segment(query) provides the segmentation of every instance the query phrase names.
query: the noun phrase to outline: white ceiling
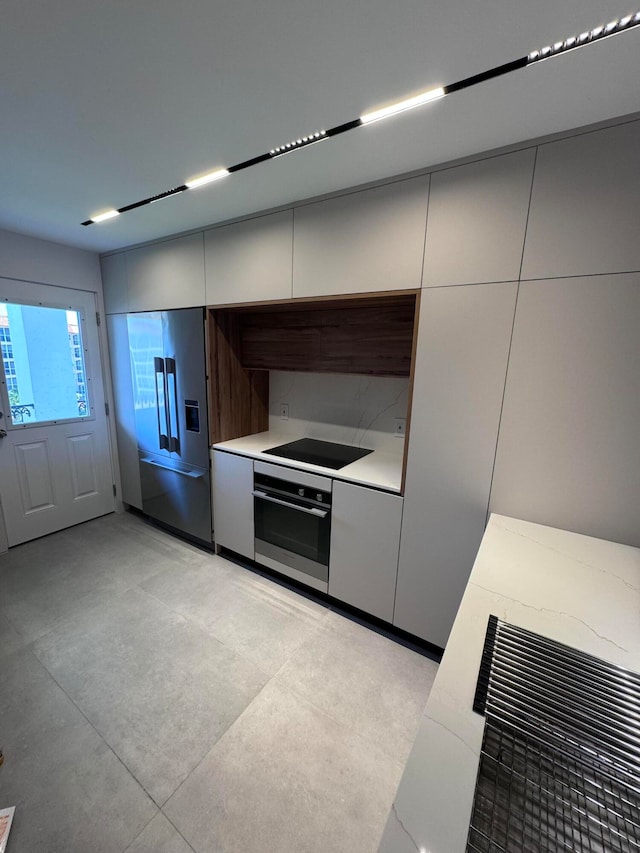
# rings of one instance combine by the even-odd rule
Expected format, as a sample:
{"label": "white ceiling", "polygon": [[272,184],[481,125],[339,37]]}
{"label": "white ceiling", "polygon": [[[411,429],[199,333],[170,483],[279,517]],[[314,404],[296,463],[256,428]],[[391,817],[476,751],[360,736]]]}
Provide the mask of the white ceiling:
{"label": "white ceiling", "polygon": [[119,248],[532,138],[640,111],[640,29],[636,29],[455,94],[440,101],[231,176],[219,182],[131,212],[107,223],[83,227],[79,223],[102,209],[119,207],[181,184],[189,177],[256,156],[288,140],[356,118],[363,112],[436,85],[447,84],[520,57],[540,47],[636,10],[623,0],[475,0],[289,0],[215,2],[200,0],[161,3],[156,0],[3,0],[0,39],[0,227],[98,251]]}

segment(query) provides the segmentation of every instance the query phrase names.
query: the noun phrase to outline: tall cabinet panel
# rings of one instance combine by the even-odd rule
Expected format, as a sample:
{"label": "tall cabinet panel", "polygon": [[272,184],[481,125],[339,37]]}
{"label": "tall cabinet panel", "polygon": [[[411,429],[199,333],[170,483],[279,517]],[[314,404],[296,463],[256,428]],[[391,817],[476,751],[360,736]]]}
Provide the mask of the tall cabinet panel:
{"label": "tall cabinet panel", "polygon": [[150,311],[188,307],[205,306],[204,252],[203,233],[198,233],[131,250],[126,253],[129,312]]}
{"label": "tall cabinet panel", "polygon": [[142,510],[142,499],[135,417],[131,368],[130,362],[127,318],[125,314],[107,315],[107,326],[114,393],[115,409],[114,415],[115,419],[122,493],[120,497],[125,502]]}
{"label": "tall cabinet panel", "polygon": [[640,241],[638,237],[638,212],[640,208],[640,169],[637,164],[640,147],[640,120],[615,127],[608,128],[541,145],[538,152],[524,256],[522,279],[538,279],[640,270]]}
{"label": "tall cabinet panel", "polygon": [[293,294],[297,297],[420,288],[429,183],[429,176],[422,176],[302,206],[294,210]]}
{"label": "tall cabinet panel", "polygon": [[101,271],[103,286],[103,294],[106,314],[128,313],[128,291],[126,257],[126,253],[115,254],[101,258]]}
{"label": "tall cabinet panel", "polygon": [[410,433],[394,624],[441,647],[445,645],[484,531],[517,290],[515,282],[428,289],[422,295]]}
{"label": "tall cabinet panel", "polygon": [[522,282],[518,301],[490,509],[495,512],[640,547],[640,273]]}
{"label": "tall cabinet panel", "polygon": [[283,212],[247,220],[205,232],[206,304],[212,305],[269,300],[289,299],[292,294],[292,268],[293,212],[289,210]]}
{"label": "tall cabinet panel", "polygon": [[483,160],[434,173],[431,178],[427,227],[423,286],[428,287],[487,282],[513,281],[519,278],[536,149],[525,150]]}

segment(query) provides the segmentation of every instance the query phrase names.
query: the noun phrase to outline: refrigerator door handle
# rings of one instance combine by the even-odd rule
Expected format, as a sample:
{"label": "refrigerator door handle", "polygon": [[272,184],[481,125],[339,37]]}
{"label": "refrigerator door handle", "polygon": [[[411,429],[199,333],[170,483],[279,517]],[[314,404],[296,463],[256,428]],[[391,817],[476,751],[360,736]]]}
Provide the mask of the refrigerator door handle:
{"label": "refrigerator door handle", "polygon": [[171,466],[162,464],[162,463],[150,458],[140,457],[140,463],[148,464],[166,471],[180,475],[192,479],[200,479],[204,477],[203,471],[197,471],[191,470],[187,471],[171,467]]}
{"label": "refrigerator door handle", "polygon": [[166,416],[166,382],[164,360],[159,357],[154,357],[154,380],[156,403],[157,423],[159,449],[169,449],[169,441],[167,431],[163,432],[161,422],[161,414],[160,397],[158,387],[158,374],[162,373],[163,379],[163,390],[164,394],[163,407],[165,411],[165,424],[167,423]]}
{"label": "refrigerator door handle", "polygon": [[[168,418],[168,425],[169,447],[170,451],[180,453],[179,430],[179,419],[177,389],[176,363],[174,358],[165,357],[166,373],[166,394]],[[169,393],[169,388],[170,376],[173,383],[172,394]],[[173,414],[171,409],[173,401]]]}

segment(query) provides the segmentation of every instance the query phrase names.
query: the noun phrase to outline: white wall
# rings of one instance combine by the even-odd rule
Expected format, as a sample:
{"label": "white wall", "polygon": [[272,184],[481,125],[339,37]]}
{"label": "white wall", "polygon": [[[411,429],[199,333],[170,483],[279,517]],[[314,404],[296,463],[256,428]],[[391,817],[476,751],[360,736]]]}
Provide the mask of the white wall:
{"label": "white wall", "polygon": [[92,291],[102,295],[102,282],[100,272],[99,256],[95,253],[74,248],[0,229],[0,276],[14,279]]}

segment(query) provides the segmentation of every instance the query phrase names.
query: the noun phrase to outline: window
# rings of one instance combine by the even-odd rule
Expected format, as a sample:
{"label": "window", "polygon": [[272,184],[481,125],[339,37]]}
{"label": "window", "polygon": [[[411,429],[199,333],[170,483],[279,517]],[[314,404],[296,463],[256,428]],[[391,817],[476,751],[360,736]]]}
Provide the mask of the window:
{"label": "window", "polygon": [[78,311],[43,306],[3,303],[0,307],[0,345],[12,424],[31,424],[87,417],[90,413],[82,335],[81,317]]}

